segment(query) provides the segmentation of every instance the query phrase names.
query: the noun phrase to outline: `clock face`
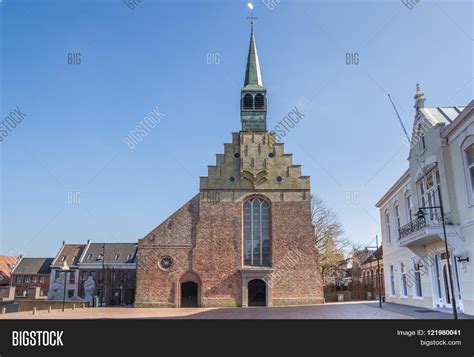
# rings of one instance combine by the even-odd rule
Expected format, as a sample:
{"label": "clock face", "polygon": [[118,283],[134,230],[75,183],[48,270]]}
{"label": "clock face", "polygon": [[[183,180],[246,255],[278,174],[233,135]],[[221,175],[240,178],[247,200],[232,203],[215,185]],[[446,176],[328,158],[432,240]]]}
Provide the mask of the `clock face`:
{"label": "clock face", "polygon": [[160,262],[160,267],[165,270],[169,270],[172,266],[173,265],[173,261],[171,257],[167,256],[166,256],[162,258]]}

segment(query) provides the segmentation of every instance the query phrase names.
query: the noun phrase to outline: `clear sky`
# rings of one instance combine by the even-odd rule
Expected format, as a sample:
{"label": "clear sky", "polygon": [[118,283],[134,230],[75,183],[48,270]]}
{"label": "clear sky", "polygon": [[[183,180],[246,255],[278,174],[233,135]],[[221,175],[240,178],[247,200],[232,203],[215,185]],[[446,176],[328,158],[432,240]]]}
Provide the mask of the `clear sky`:
{"label": "clear sky", "polygon": [[[143,0],[132,10],[119,0],[47,1],[0,0],[1,42],[1,121],[18,109],[27,116],[1,141],[1,229],[0,254],[24,254],[31,257],[55,255],[63,241],[136,242],[199,191],[199,176],[207,176],[207,166],[215,163],[215,153],[222,153],[224,142],[231,142],[231,132],[240,130],[239,100],[249,42],[248,8],[245,1],[161,1]],[[268,0],[255,2],[255,32],[264,84],[268,92],[268,128],[273,128],[295,105],[306,117],[284,137],[286,153],[293,153],[295,163],[302,165],[303,174],[312,176],[312,191],[340,216],[347,237],[362,245],[370,243],[379,232],[379,214],[374,204],[407,168],[408,149],[402,141],[402,132],[386,94],[392,92],[407,128],[411,128],[416,81],[420,82],[429,106],[465,105],[472,99],[473,55],[473,11],[471,1],[420,1],[410,10],[399,1],[310,1]],[[123,143],[123,139],[155,107],[165,116],[133,150]],[[80,64],[68,64],[68,53],[80,53]],[[346,64],[346,53],[358,53],[358,63]]]}

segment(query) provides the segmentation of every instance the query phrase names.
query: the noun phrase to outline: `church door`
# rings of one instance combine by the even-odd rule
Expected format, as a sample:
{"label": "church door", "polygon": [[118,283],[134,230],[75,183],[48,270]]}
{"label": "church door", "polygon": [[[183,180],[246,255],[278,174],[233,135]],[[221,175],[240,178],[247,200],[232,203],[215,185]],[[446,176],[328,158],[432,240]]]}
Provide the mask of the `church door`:
{"label": "church door", "polygon": [[197,284],[193,282],[185,282],[181,284],[181,307],[198,307],[198,284]]}
{"label": "church door", "polygon": [[259,279],[253,279],[255,280],[251,280],[248,284],[248,306],[266,306],[266,284],[263,280]]}

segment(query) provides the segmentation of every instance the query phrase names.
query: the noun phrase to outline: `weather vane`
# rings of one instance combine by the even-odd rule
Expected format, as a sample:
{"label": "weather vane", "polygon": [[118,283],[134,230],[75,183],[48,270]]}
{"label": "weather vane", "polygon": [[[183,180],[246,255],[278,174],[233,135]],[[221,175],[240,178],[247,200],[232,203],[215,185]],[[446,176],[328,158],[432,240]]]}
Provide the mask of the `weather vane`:
{"label": "weather vane", "polygon": [[253,16],[254,5],[253,4],[249,2],[247,5],[248,5],[248,7],[251,11],[251,16],[246,18],[250,20],[251,27],[251,31],[253,34],[253,28],[254,20],[255,20],[258,18]]}

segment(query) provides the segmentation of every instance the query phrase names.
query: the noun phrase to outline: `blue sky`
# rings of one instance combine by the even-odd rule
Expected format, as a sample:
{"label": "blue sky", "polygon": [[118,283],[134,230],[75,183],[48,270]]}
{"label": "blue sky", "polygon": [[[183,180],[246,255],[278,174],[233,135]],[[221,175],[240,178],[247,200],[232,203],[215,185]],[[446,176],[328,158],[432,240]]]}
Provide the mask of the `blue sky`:
{"label": "blue sky", "polygon": [[[1,40],[1,120],[18,107],[27,117],[1,141],[1,229],[0,254],[22,253],[30,257],[55,255],[63,240],[70,242],[137,241],[199,191],[198,177],[207,175],[207,165],[215,164],[215,153],[223,153],[223,142],[231,142],[231,132],[240,130],[239,101],[249,41],[248,11],[245,1],[141,1],[132,11],[121,1],[36,1],[4,0],[0,2]],[[399,1],[280,1],[273,9],[255,0],[255,32],[265,86],[268,92],[268,127],[272,128],[296,105],[306,117],[284,137],[286,152],[294,154],[295,163],[302,165],[303,175],[312,175],[312,193],[318,195],[339,215],[348,238],[361,245],[368,244],[379,231],[379,214],[374,204],[406,169],[408,149],[402,141],[402,132],[387,97],[387,91],[393,94],[406,125],[411,129],[415,83],[419,81],[427,98],[426,106],[466,105],[472,98],[472,65],[473,11],[471,2],[439,1],[421,1],[410,10]],[[132,151],[121,140],[156,106],[166,116]],[[346,53],[358,53],[359,64],[346,65]],[[80,53],[81,64],[68,64],[68,53]],[[80,192],[80,203],[68,203],[68,192]],[[219,64],[207,64],[208,54],[218,54]]]}

